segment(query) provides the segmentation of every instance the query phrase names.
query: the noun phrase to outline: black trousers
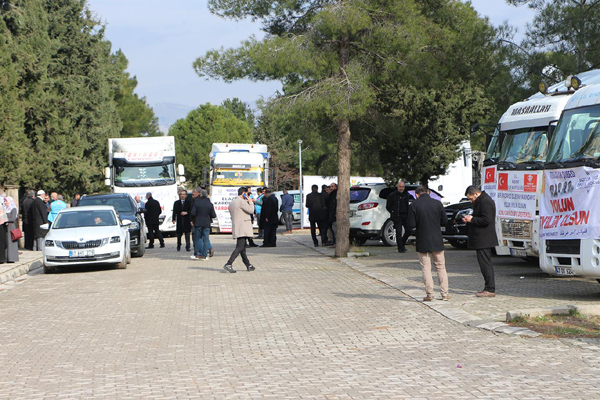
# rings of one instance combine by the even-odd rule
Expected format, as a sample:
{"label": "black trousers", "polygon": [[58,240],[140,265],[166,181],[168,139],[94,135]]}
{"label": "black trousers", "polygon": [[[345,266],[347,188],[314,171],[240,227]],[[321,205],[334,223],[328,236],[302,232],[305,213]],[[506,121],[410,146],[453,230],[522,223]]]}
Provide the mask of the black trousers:
{"label": "black trousers", "polygon": [[24,244],[25,249],[29,250],[33,250],[34,244],[33,232],[32,225],[28,224],[23,224]]}
{"label": "black trousers", "polygon": [[148,226],[148,232],[149,246],[153,246],[154,244],[154,240],[156,234],[156,237],[159,241],[162,246],[164,244],[164,240],[161,232],[159,228],[159,224],[151,224],[149,225]]}
{"label": "black trousers", "polygon": [[190,232],[184,232],[178,231],[176,232],[177,236],[177,246],[180,247],[181,245],[181,241],[182,235],[185,235],[185,244],[186,250],[190,249]]}
{"label": "black trousers", "polygon": [[246,249],[246,237],[238,237],[237,239],[236,246],[229,259],[227,262],[228,265],[233,265],[233,263],[240,254],[243,262],[248,268],[251,264],[247,256]]}
{"label": "black trousers", "polygon": [[318,243],[318,241],[316,233],[316,229],[318,226],[319,232],[320,237],[321,235],[321,243],[322,245],[326,243],[328,241],[327,237],[328,225],[326,220],[323,220],[319,221],[310,221],[311,236],[314,243],[316,246]]}
{"label": "black trousers", "polygon": [[277,225],[271,224],[266,224],[264,227],[264,238],[263,245],[268,246],[276,246],[277,237],[276,236]]}
{"label": "black trousers", "polygon": [[[394,227],[396,231],[396,235],[397,247],[399,251],[405,250],[405,245],[407,240],[410,235],[411,230],[408,227],[407,220],[407,216],[405,217],[401,217],[394,221]],[[404,235],[400,236],[402,232],[402,228],[404,228]]]}
{"label": "black trousers", "polygon": [[487,248],[483,249],[476,249],[477,258],[480,268],[482,274],[485,282],[484,290],[495,294],[495,282],[494,271],[491,259],[491,248]]}

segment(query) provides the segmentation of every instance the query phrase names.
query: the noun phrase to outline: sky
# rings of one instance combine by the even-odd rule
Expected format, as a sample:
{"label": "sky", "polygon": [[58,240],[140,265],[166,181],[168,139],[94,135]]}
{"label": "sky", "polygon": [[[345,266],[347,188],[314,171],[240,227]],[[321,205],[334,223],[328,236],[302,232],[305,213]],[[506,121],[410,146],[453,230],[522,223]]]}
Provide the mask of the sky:
{"label": "sky", "polygon": [[[259,24],[248,21],[237,22],[223,19],[210,13],[204,0],[88,0],[89,7],[107,25],[106,36],[112,43],[113,51],[121,49],[129,61],[128,73],[136,76],[138,81],[137,94],[145,97],[152,107],[166,103],[182,105],[190,109],[206,103],[219,104],[225,99],[236,97],[252,105],[259,99],[271,97],[281,86],[276,82],[260,82],[240,81],[229,84],[215,80],[208,80],[198,77],[191,66],[195,59],[212,49],[235,47],[252,35],[262,37]],[[521,35],[526,30],[525,26],[533,17],[533,13],[526,7],[511,7],[502,0],[472,0],[472,5],[481,15],[488,16],[493,25],[497,25],[506,20],[518,29]]]}

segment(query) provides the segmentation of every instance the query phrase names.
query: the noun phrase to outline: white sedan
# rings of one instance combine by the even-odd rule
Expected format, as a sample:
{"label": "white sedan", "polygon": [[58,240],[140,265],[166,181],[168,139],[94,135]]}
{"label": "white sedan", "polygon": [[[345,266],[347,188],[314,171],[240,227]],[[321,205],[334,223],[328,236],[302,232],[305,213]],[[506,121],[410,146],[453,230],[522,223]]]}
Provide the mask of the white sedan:
{"label": "white sedan", "polygon": [[[83,207],[68,208],[60,211],[46,236],[43,251],[44,273],[53,273],[57,267],[77,265],[102,264],[116,264],[118,268],[125,269],[131,260],[128,226],[132,223],[128,220],[121,221],[119,215],[112,206],[81,206]],[[46,224],[41,227],[48,229]]]}

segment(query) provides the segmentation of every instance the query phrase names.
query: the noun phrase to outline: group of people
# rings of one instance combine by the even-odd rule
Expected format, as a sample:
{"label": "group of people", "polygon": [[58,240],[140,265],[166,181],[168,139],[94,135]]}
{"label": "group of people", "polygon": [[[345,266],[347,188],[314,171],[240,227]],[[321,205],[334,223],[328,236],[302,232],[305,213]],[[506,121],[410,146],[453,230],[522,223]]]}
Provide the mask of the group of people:
{"label": "group of people", "polygon": [[320,193],[318,185],[312,185],[311,192],[306,197],[306,208],[308,209],[311,235],[315,247],[319,246],[318,238],[315,230],[318,228],[322,246],[335,246],[335,240],[337,228],[336,220],[337,202],[337,183],[332,183],[329,185],[323,185]]}
{"label": "group of people", "polygon": [[190,258],[200,260],[208,260],[214,253],[209,237],[213,218],[216,218],[215,210],[206,190],[197,186],[192,193],[192,198],[189,199],[185,190],[179,190],[179,199],[173,204],[173,211],[172,220],[176,221],[177,251],[180,251],[182,246],[182,236],[185,236],[185,247],[186,251],[191,251],[190,244],[190,235],[192,239],[194,253]]}
{"label": "group of people", "polygon": [[[416,249],[422,270],[426,292],[426,296],[422,300],[428,302],[434,300],[434,284],[432,275],[431,258],[436,270],[441,293],[441,300],[450,300],[448,278],[445,266],[444,245],[442,234],[440,227],[447,225],[447,216],[441,202],[430,198],[428,187],[420,186],[415,191],[416,198],[408,208],[406,215],[406,220],[402,219],[400,223],[409,234],[416,227]],[[469,247],[476,250],[477,258],[484,280],[484,288],[475,295],[486,298],[495,297],[495,286],[494,271],[491,259],[492,248],[498,244],[495,226],[495,217],[496,213],[495,204],[491,197],[477,186],[471,185],[466,189],[465,196],[474,204],[473,213],[464,217],[463,222],[469,224],[468,236],[469,240]],[[404,184],[398,186],[398,192],[403,192]],[[397,234],[397,241],[401,240]]]}

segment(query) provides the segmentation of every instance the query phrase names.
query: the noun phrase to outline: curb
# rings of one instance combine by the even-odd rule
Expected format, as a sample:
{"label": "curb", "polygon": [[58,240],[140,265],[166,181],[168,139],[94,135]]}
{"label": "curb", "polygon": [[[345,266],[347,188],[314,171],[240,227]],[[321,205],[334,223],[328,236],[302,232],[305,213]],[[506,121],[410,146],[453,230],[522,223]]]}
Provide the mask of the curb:
{"label": "curb", "polygon": [[17,279],[22,276],[39,269],[42,268],[43,264],[40,256],[40,258],[21,264],[16,265],[12,268],[4,272],[0,273],[0,285]]}

